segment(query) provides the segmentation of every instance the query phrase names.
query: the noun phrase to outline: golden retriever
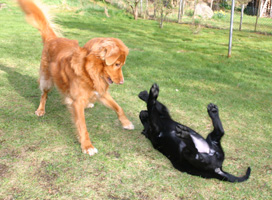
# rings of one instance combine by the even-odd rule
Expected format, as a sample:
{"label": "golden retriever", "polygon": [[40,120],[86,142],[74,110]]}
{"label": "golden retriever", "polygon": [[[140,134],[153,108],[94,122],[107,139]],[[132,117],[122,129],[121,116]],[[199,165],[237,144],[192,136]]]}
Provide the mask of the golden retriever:
{"label": "golden retriever", "polygon": [[64,97],[66,103],[71,111],[78,134],[81,145],[82,151],[92,156],[98,151],[92,144],[90,140],[86,125],[84,113],[84,109],[92,105],[97,100],[101,102],[108,107],[115,111],[124,129],[134,129],[133,125],[126,117],[123,110],[114,100],[110,95],[108,91],[109,85],[113,83],[118,84],[123,84],[124,80],[122,72],[122,67],[125,63],[129,50],[121,40],[114,38],[95,38],[89,41],[82,47],[79,46],[77,41],[58,37],[49,18],[33,0],[17,0],[20,6],[26,15],[27,21],[33,26],[39,30],[41,34],[44,46],[41,59],[39,83],[42,93],[39,106],[35,113],[38,116],[43,116],[45,113],[45,106],[48,93],[54,84]]}

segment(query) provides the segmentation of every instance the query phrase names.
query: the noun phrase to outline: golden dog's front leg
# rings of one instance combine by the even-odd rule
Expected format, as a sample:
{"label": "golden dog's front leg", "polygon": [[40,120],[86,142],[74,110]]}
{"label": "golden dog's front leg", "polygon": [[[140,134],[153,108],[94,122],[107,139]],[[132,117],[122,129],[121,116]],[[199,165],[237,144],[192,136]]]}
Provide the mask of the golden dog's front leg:
{"label": "golden dog's front leg", "polygon": [[128,120],[123,110],[114,100],[107,91],[103,96],[99,97],[99,100],[106,106],[110,108],[115,111],[118,116],[118,118],[122,125],[124,129],[132,130],[134,129],[134,125]]}
{"label": "golden dog's front leg", "polygon": [[91,156],[97,153],[98,152],[97,150],[92,144],[90,140],[88,131],[87,130],[85,119],[84,110],[85,106],[84,102],[80,101],[74,101],[72,104],[72,108],[71,108],[73,112],[74,122],[76,126],[78,134],[79,134],[79,138],[81,145],[81,146],[83,153],[87,153]]}

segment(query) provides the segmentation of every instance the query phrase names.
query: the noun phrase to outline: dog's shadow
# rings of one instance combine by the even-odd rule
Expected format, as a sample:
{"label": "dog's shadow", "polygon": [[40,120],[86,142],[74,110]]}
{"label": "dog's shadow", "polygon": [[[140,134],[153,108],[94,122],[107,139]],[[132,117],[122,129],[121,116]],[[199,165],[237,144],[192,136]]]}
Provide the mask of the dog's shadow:
{"label": "dog's shadow", "polygon": [[[33,77],[19,73],[17,69],[15,68],[7,67],[0,63],[0,70],[6,72],[7,76],[7,78],[10,84],[19,95],[28,101],[37,108],[39,104],[39,101],[41,93],[39,89],[38,80]],[[50,94],[50,96],[57,96],[58,94],[53,90]],[[52,104],[49,99],[48,104]]]}
{"label": "dog's shadow", "polygon": [[[27,75],[24,75],[16,71],[16,68],[7,67],[2,64],[0,64],[0,70],[6,72],[7,78],[10,84],[19,95],[29,101],[30,103],[36,105],[34,106],[38,106],[39,99],[40,95],[38,92],[38,85],[37,80],[34,79],[34,78]],[[34,88],[35,86],[35,90]]]}
{"label": "dog's shadow", "polygon": [[[13,97],[6,96],[6,101],[12,101],[12,106],[5,107],[5,109],[9,109],[12,114],[16,115],[23,115],[24,117],[19,119],[21,120],[30,121],[38,123],[40,122],[49,124],[57,129],[59,129],[66,133],[68,137],[73,137],[73,135],[68,136],[68,132],[74,131],[73,129],[72,122],[70,118],[70,114],[67,110],[65,105],[63,105],[57,92],[54,88],[49,94],[49,98],[47,102],[47,106],[51,112],[46,113],[46,117],[37,117],[35,114],[35,110],[38,108],[41,92],[36,78],[25,74],[20,73],[18,69],[6,66],[0,62],[0,71],[6,72],[6,77],[10,85],[14,90],[20,97],[14,97],[14,99],[8,99]],[[21,101],[21,97],[29,102],[26,104]],[[18,117],[16,116],[13,117],[18,119]],[[18,111],[18,106],[20,108]],[[4,114],[1,116],[4,117]]]}

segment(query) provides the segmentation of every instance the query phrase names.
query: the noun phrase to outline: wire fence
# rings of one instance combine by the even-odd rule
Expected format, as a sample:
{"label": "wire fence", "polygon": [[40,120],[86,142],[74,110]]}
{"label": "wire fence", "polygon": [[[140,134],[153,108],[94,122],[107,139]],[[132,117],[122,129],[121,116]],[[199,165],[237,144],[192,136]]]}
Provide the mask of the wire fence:
{"label": "wire fence", "polygon": [[[138,16],[147,19],[155,19],[161,22],[166,21],[193,24],[199,26],[205,26],[210,28],[229,29],[230,25],[231,0],[206,0],[206,2],[200,2],[197,0],[169,0],[171,1],[163,0],[135,0],[127,1],[107,0],[107,2],[115,5],[132,13],[135,11],[135,3],[137,3]],[[263,33],[264,34],[272,34],[272,0],[235,0],[235,9],[233,26],[234,30]]]}

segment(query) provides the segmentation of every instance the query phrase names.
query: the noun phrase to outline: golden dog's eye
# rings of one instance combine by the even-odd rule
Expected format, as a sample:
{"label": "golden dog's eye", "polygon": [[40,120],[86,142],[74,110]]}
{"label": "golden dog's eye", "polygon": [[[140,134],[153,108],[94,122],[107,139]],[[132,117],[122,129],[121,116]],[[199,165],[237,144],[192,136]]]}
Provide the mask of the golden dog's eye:
{"label": "golden dog's eye", "polygon": [[120,63],[116,63],[115,65],[116,67],[120,67],[122,65]]}

